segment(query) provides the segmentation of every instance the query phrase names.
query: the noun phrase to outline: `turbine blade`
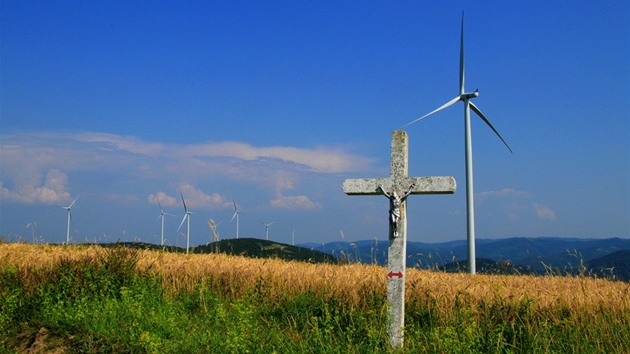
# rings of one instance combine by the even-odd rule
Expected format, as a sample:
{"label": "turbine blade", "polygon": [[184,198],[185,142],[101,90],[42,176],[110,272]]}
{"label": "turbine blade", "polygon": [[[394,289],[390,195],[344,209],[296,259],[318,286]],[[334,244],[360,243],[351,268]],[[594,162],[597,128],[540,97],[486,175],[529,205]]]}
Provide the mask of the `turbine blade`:
{"label": "turbine blade", "polygon": [[460,95],[464,94],[465,69],[464,54],[464,12],[462,12],[461,36],[460,39],[460,68],[459,83]]}
{"label": "turbine blade", "polygon": [[176,232],[179,232],[180,229],[188,216],[188,214],[185,214],[184,217],[181,222]]}
{"label": "turbine blade", "polygon": [[505,145],[511,153],[513,153],[511,149],[499,133],[493,126],[489,121],[483,114],[476,105],[475,106],[472,102],[468,101],[469,104],[471,109],[490,127],[501,140]]}
{"label": "turbine blade", "polygon": [[238,212],[235,212],[230,220],[230,224],[232,221],[236,216]]}
{"label": "turbine blade", "polygon": [[76,197],[70,205],[69,207],[68,205],[68,208],[72,208],[72,207],[78,199],[79,199],[80,195]]}
{"label": "turbine blade", "polygon": [[460,101],[460,96],[457,96],[450,101],[440,107],[429,113],[419,118],[418,118],[411,122],[404,125],[403,127],[409,126],[410,125],[433,114],[439,111],[449,107],[454,104]]}
{"label": "turbine blade", "polygon": [[235,213],[237,212],[237,207],[234,199],[233,202]]}
{"label": "turbine blade", "polygon": [[188,212],[187,207],[184,200],[183,196],[184,195],[180,193],[180,194],[183,204],[185,211]]}

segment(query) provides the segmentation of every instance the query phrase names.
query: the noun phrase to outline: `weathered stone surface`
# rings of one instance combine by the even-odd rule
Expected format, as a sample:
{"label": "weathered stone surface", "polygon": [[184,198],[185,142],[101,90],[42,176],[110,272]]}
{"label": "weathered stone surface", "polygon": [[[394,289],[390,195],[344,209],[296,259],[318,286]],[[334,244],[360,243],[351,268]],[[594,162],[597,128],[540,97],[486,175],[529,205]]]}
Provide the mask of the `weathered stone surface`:
{"label": "weathered stone surface", "polygon": [[[456,189],[456,183],[454,177],[408,177],[408,134],[402,130],[392,132],[390,178],[348,179],[343,182],[342,189],[347,195],[384,195],[390,199],[390,221],[388,259],[388,293],[387,297],[388,305],[388,332],[390,336],[390,342],[393,347],[402,347],[404,342],[403,331],[404,326],[406,263],[406,241],[407,231],[406,208],[406,196],[410,194],[453,194]],[[393,200],[401,203],[395,210],[396,222],[392,223],[392,212]]]}
{"label": "weathered stone surface", "polygon": [[[433,176],[429,177],[406,177],[399,180],[397,186],[406,186],[402,188],[398,187],[397,192],[407,191],[405,187],[407,187],[414,183],[415,187],[411,190],[411,194],[451,194],[455,192],[456,188],[456,180],[451,176]],[[382,185],[384,189],[389,191],[394,190],[394,181],[390,178],[377,178],[369,179],[346,179],[342,186],[343,192],[349,195],[382,195],[383,193],[378,187]]]}

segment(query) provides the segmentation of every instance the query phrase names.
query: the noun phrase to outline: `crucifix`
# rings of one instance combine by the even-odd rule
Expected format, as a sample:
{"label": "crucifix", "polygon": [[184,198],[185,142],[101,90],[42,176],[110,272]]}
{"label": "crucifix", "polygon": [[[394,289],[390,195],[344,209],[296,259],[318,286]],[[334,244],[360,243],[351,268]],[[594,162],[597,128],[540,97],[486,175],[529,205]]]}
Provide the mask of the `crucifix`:
{"label": "crucifix", "polygon": [[346,179],[343,183],[342,190],[349,195],[384,195],[390,200],[389,221],[388,276],[388,291],[387,296],[388,310],[388,332],[392,347],[403,347],[404,310],[406,263],[406,240],[407,236],[406,199],[410,194],[453,194],[456,189],[456,183],[454,177],[408,177],[408,135],[403,129],[392,132],[390,173],[390,177],[386,178],[356,179]]}

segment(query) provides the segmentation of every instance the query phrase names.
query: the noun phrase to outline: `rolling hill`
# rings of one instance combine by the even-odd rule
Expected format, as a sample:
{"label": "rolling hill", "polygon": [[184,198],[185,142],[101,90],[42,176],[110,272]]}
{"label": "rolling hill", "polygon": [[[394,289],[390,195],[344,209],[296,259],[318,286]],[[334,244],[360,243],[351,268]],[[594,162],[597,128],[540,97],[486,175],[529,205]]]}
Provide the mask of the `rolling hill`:
{"label": "rolling hill", "polygon": [[[312,249],[284,244],[266,240],[251,238],[242,238],[238,239],[229,239],[189,248],[189,252],[194,254],[205,253],[222,253],[232,255],[239,255],[254,258],[276,258],[291,261],[297,261],[313,263],[334,263],[338,261],[335,257],[327,253]],[[121,245],[133,248],[137,248],[153,250],[164,250],[170,252],[185,253],[185,248],[170,246],[162,246],[153,244],[137,242],[118,242],[120,243],[100,244],[104,247],[110,247]]]}

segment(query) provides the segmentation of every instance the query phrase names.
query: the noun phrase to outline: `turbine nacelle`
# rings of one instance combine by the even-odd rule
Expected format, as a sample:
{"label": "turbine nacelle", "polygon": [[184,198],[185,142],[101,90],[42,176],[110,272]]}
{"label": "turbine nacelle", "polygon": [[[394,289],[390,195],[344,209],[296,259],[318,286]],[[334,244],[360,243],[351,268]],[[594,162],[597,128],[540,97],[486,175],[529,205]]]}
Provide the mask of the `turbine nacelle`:
{"label": "turbine nacelle", "polygon": [[474,92],[461,94],[460,97],[461,101],[466,100],[478,97],[479,95],[478,89],[477,88]]}

